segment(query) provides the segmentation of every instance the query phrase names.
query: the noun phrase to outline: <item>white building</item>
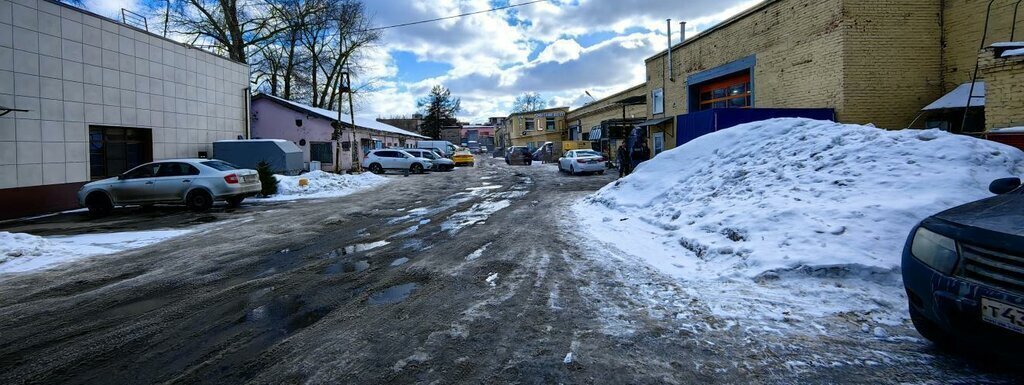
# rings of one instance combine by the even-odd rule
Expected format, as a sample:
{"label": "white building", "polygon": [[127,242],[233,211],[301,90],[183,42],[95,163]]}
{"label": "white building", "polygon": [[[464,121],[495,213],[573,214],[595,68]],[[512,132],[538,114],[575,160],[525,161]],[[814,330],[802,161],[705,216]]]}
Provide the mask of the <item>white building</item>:
{"label": "white building", "polygon": [[76,206],[75,193],[86,181],[115,176],[136,165],[154,160],[181,157],[195,157],[210,153],[212,141],[247,136],[248,66],[88,12],[50,0],[0,0],[0,113],[14,109],[0,118],[0,218],[8,218]]}

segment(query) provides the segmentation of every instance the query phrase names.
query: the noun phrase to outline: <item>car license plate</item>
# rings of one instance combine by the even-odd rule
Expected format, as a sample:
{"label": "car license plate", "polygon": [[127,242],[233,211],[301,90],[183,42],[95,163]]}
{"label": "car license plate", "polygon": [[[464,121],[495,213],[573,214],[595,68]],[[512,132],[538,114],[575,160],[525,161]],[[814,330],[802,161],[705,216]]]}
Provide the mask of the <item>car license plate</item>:
{"label": "car license plate", "polygon": [[243,177],[243,181],[247,183],[251,183],[255,181],[256,180],[256,176],[252,175],[246,175]]}
{"label": "car license plate", "polygon": [[1007,304],[994,300],[983,297],[981,302],[982,306],[982,317],[983,321],[1020,333],[1024,334],[1024,308]]}

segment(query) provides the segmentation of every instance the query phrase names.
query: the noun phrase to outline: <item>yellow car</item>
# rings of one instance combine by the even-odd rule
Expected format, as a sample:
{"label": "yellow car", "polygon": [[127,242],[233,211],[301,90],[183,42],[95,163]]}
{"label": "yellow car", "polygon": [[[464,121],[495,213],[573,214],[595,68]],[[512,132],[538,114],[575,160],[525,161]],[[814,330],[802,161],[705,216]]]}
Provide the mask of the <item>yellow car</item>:
{"label": "yellow car", "polygon": [[452,157],[452,159],[456,166],[474,166],[474,157],[470,151],[465,149],[457,150]]}

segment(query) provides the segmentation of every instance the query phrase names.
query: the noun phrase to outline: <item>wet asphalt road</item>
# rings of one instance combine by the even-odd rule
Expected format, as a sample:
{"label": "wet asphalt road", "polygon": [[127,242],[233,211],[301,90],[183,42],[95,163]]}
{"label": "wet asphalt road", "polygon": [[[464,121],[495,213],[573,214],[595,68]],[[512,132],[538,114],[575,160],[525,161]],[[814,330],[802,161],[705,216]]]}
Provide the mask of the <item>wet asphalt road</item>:
{"label": "wet asphalt road", "polygon": [[[381,187],[342,198],[244,206],[197,215],[177,208],[121,210],[108,218],[92,222],[79,214],[1,225],[7,231],[27,231],[42,235],[212,225],[213,229],[132,251],[92,259],[33,274],[0,278],[0,383],[144,384],[149,383],[782,383],[1013,382],[1012,375],[979,371],[975,365],[942,355],[925,344],[885,345],[839,334],[826,337],[752,336],[733,326],[700,330],[680,326],[698,320],[708,325],[720,324],[703,305],[687,298],[677,283],[601,244],[580,243],[567,203],[614,180],[612,174],[574,177],[557,173],[552,166],[510,166],[484,158],[477,167],[421,176],[401,177]],[[803,371],[791,363],[811,357],[855,356],[866,351],[885,351],[922,359],[872,362]]]}

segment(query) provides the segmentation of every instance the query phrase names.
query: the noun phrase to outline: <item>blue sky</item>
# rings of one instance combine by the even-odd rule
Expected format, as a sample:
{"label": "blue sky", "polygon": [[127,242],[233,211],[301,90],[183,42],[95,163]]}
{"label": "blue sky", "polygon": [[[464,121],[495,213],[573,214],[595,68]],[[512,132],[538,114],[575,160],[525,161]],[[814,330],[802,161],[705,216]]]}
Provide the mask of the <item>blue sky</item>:
{"label": "blue sky", "polygon": [[[481,122],[490,116],[506,116],[515,97],[525,92],[539,92],[549,105],[578,107],[586,100],[585,90],[599,98],[644,82],[644,59],[665,48],[665,18],[688,22],[687,35],[692,35],[755,4],[760,0],[552,0],[510,10],[481,14],[458,19],[385,30],[382,42],[366,54],[370,69],[361,80],[375,84],[374,90],[357,99],[357,113],[366,116],[408,115],[416,112],[416,101],[435,84],[442,84],[463,100],[462,121]],[[365,2],[375,24],[383,26],[477,11],[526,0],[370,0]],[[116,18],[121,7],[144,11],[146,0],[85,0],[85,6],[94,12]]]}

